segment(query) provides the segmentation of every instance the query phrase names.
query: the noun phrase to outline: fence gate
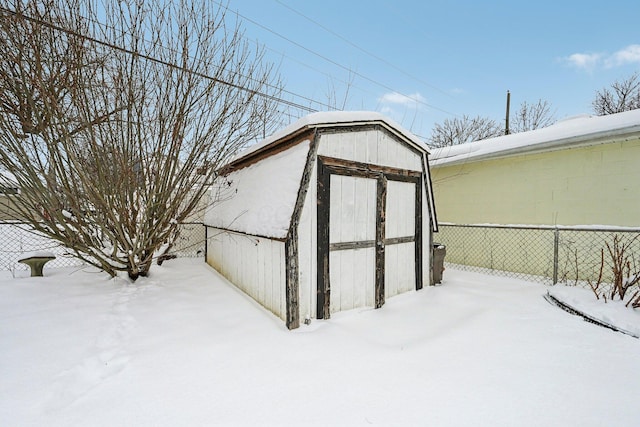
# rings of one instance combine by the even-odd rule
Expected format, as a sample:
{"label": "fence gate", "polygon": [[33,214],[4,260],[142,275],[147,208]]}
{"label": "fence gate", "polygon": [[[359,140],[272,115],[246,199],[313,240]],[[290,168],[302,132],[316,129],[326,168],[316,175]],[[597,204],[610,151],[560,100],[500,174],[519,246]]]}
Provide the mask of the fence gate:
{"label": "fence gate", "polygon": [[387,297],[422,287],[421,173],[323,157],[318,160],[318,267],[317,318],[328,318],[334,312],[369,306],[380,308]]}

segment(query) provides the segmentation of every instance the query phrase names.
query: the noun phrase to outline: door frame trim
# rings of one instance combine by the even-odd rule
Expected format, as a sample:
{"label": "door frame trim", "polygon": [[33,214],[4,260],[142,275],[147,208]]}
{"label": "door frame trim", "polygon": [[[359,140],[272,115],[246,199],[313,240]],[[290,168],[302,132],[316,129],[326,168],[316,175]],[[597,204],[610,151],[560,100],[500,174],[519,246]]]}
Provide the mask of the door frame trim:
{"label": "door frame trim", "polygon": [[[385,244],[395,244],[394,239],[385,239],[387,181],[397,181],[415,184],[416,191],[415,204],[415,236],[413,240],[415,244],[415,270],[416,290],[423,288],[422,277],[422,188],[423,172],[388,167],[322,156],[318,156],[317,193],[317,295],[316,318],[321,319],[330,319],[330,299],[331,295],[329,260],[330,244],[329,240],[330,214],[330,180],[332,174],[345,176],[374,179],[377,181],[376,188],[376,240],[372,243],[376,246],[375,264],[376,268],[375,279],[375,308],[380,308],[385,302]],[[357,242],[347,242],[352,246]],[[333,250],[341,250],[338,246]]]}

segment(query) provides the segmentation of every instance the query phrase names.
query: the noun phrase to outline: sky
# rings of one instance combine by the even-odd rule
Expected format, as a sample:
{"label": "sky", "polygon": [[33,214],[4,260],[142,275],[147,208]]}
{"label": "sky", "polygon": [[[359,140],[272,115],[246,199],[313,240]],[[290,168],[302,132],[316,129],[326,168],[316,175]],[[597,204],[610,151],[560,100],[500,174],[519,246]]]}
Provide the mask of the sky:
{"label": "sky", "polygon": [[535,2],[500,1],[346,0],[301,1],[297,0],[212,0],[240,16],[247,40],[265,45],[267,59],[278,66],[286,91],[283,97],[305,108],[287,109],[286,124],[314,110],[373,110],[383,113],[424,139],[430,135],[434,124],[468,115],[488,117],[504,124],[508,90],[511,94],[511,112],[525,102],[548,101],[557,120],[592,112],[591,104],[596,92],[640,70],[640,32],[637,25],[640,4],[637,0],[585,1],[540,0]]}

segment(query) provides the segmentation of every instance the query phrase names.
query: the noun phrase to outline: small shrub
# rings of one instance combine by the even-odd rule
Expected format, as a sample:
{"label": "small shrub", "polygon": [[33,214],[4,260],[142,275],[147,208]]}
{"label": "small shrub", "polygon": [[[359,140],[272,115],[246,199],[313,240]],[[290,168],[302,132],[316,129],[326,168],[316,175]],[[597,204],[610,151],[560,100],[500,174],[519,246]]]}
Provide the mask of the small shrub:
{"label": "small shrub", "polygon": [[605,241],[606,248],[609,255],[608,262],[611,272],[612,282],[609,294],[601,289],[605,267],[605,251],[601,248],[601,261],[598,276],[596,280],[587,279],[587,282],[598,300],[603,297],[604,301],[617,299],[624,301],[627,296],[631,294],[625,306],[635,308],[640,308],[640,269],[637,265],[635,257],[631,250],[632,246],[640,236],[638,235],[631,239],[625,240],[615,235],[611,244]]}

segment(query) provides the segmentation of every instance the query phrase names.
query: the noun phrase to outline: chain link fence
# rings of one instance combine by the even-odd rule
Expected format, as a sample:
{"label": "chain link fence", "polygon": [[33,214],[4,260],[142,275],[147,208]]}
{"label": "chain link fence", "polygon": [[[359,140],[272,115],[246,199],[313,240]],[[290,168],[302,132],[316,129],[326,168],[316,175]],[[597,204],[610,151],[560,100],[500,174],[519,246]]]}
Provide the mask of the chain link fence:
{"label": "chain link fence", "polygon": [[[47,263],[47,268],[73,267],[83,265],[82,261],[74,258],[69,250],[57,242],[32,231],[27,224],[16,222],[0,222],[0,270],[9,271],[27,270],[29,266],[16,262],[23,253],[38,251],[45,251],[52,252],[57,258]],[[180,227],[180,234],[170,252],[178,257],[204,257],[206,230],[202,223],[182,223]]]}
{"label": "chain link fence", "polygon": [[612,259],[609,249],[613,250],[615,241],[624,248],[630,274],[640,273],[640,229],[632,228],[594,228],[526,226],[475,225],[439,224],[439,234],[435,238],[439,243],[446,246],[445,264],[456,268],[529,280],[551,285],[558,283],[588,287],[590,282],[595,283],[600,278],[602,291],[609,291],[613,282]]}
{"label": "chain link fence", "polygon": [[47,263],[47,268],[54,268],[80,266],[83,262],[70,256],[69,251],[58,243],[50,239],[32,231],[28,225],[17,222],[0,222],[0,270],[5,270],[12,271],[30,269],[27,265],[18,263],[17,260],[22,254],[35,251],[45,251],[52,252],[57,258]]}
{"label": "chain link fence", "polygon": [[191,222],[193,223],[184,223],[180,224],[180,233],[170,252],[181,258],[192,258],[203,257],[204,259],[206,248],[206,226],[202,223]]}

